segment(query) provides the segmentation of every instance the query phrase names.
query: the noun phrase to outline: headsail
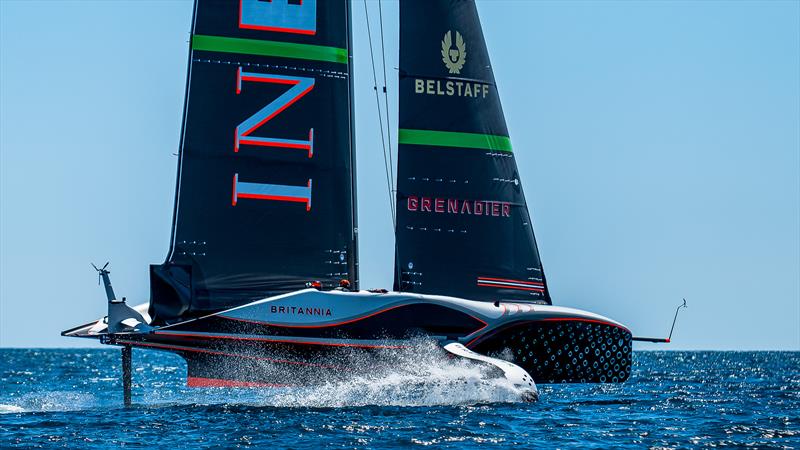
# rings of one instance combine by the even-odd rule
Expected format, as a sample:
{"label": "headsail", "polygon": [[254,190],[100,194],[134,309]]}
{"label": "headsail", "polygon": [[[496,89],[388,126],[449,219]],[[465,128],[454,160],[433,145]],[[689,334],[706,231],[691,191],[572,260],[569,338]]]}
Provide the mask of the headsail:
{"label": "headsail", "polygon": [[519,300],[551,303],[533,231],[474,0],[402,0],[400,4],[400,57],[399,136],[397,212],[397,273],[402,278],[394,283],[405,291],[450,295],[479,300]]}
{"label": "headsail", "polygon": [[151,313],[157,321],[172,321],[303,288],[312,279],[331,286],[346,278],[357,287],[356,231],[353,148],[349,0],[278,0],[267,2],[256,0],[197,0],[195,6],[175,208],[170,251],[164,264],[151,266]]}

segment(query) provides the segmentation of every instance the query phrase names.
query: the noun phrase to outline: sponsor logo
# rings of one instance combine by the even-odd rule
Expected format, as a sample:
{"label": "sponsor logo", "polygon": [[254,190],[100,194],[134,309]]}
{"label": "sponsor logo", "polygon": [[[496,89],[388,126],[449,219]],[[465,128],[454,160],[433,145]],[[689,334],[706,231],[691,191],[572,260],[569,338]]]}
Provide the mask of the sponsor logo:
{"label": "sponsor logo", "polygon": [[326,308],[295,306],[280,306],[272,305],[270,311],[273,314],[284,314],[297,316],[301,315],[314,316],[332,316],[331,308]]}
{"label": "sponsor logo", "polygon": [[466,61],[466,46],[462,35],[457,31],[455,31],[455,48],[453,48],[452,31],[448,31],[445,34],[441,43],[441,50],[442,60],[449,71],[450,74],[459,74]]}
{"label": "sponsor logo", "polygon": [[489,92],[489,85],[484,83],[462,81],[422,79],[415,79],[415,93],[422,94],[444,96],[473,97],[474,98],[486,98]]}
{"label": "sponsor logo", "polygon": [[407,200],[407,210],[413,212],[418,212],[440,214],[453,214],[504,217],[510,217],[511,207],[510,202],[486,200],[466,200],[446,198],[409,196]]}
{"label": "sponsor logo", "polygon": [[[490,84],[468,80],[432,79],[425,79],[415,78],[414,83],[414,92],[418,94],[455,97],[486,98],[489,93]],[[450,75],[459,75],[466,62],[466,45],[462,36],[458,31],[447,31],[441,43],[441,56],[445,67]],[[453,32],[455,36],[455,47],[453,41]]]}

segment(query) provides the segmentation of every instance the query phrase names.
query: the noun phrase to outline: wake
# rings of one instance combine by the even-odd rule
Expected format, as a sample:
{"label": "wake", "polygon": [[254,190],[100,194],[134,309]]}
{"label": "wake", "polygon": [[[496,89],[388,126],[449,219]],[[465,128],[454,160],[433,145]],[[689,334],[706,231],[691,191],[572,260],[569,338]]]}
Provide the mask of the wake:
{"label": "wake", "polygon": [[382,355],[377,365],[374,359],[366,358],[358,363],[365,365],[374,364],[373,369],[365,375],[356,375],[335,381],[309,387],[277,390],[266,395],[262,400],[267,404],[280,407],[315,407],[378,406],[419,406],[458,405],[479,403],[520,402],[520,392],[500,374],[489,367],[466,360],[449,356],[434,342],[427,340],[414,341],[411,351],[392,352],[392,360]]}
{"label": "wake", "polygon": [[[190,388],[186,386],[184,363],[180,358],[160,352],[137,353],[135,357],[135,371],[133,393],[134,408],[150,408],[217,405],[290,408],[332,408],[374,406],[434,406],[521,402],[521,393],[499,371],[489,366],[449,355],[433,339],[419,338],[411,341],[410,349],[382,351],[378,353],[353,352],[345,358],[352,370],[344,369],[333,378],[320,374],[321,383],[299,387],[231,388]],[[31,392],[11,398],[0,398],[0,414],[122,408],[121,382],[118,374],[111,372],[105,376],[74,374],[77,382],[65,390]],[[116,360],[118,354],[114,352],[108,355]]]}
{"label": "wake", "polygon": [[331,373],[320,374],[318,384],[300,387],[258,388],[185,388],[181,390],[181,399],[162,395],[157,401],[204,404],[234,404],[263,407],[298,408],[327,408],[373,406],[427,406],[517,402],[521,401],[521,393],[496,369],[464,359],[450,356],[433,339],[419,338],[410,341],[410,348],[399,350],[384,350],[377,353],[370,353],[354,351],[346,356],[347,366],[354,370],[344,370],[331,379]]}

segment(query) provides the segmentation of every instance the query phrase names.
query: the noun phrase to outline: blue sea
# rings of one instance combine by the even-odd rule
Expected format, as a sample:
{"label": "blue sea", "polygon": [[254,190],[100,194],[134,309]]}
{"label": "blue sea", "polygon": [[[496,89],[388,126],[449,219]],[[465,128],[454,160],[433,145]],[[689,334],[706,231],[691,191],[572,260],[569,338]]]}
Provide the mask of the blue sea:
{"label": "blue sea", "polygon": [[501,380],[493,380],[480,370],[428,356],[418,361],[398,361],[398,367],[367,379],[359,377],[308,388],[217,388],[195,389],[185,387],[185,365],[179,357],[165,353],[134,350],[134,407],[123,408],[119,365],[120,353],[118,349],[0,349],[0,448],[240,448],[383,448],[406,447],[457,448],[498,447],[521,448],[676,448],[721,447],[800,448],[800,352],[635,352],[632,379],[619,385],[540,385],[540,400],[522,404]]}

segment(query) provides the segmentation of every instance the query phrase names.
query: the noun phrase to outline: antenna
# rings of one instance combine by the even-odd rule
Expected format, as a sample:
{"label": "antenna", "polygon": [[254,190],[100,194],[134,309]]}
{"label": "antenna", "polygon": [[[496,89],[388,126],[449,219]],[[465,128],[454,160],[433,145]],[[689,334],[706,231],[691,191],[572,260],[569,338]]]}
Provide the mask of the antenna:
{"label": "antenna", "polygon": [[685,298],[683,298],[683,303],[677,307],[673,320],[673,321],[668,338],[660,338],[638,337],[635,336],[631,338],[634,341],[639,341],[657,343],[670,343],[671,339],[677,319],[678,314],[681,308],[687,308],[687,303]]}
{"label": "antenna", "polygon": [[92,267],[98,272],[98,284],[104,284],[108,302],[116,302],[116,297],[113,290],[109,276],[110,272],[107,268],[110,262],[106,262],[100,269],[93,263],[91,263]]}
{"label": "antenna", "polygon": [[98,268],[94,263],[91,263],[92,267],[98,272],[98,285],[102,284],[101,283],[102,275],[104,274],[108,274],[111,272],[107,270],[106,269],[110,262],[106,262],[103,266],[102,268]]}
{"label": "antenna", "polygon": [[676,322],[678,314],[681,308],[687,308],[687,303],[685,298],[683,298],[683,304],[677,307],[673,321],[669,335],[669,336],[666,341],[670,341]]}

